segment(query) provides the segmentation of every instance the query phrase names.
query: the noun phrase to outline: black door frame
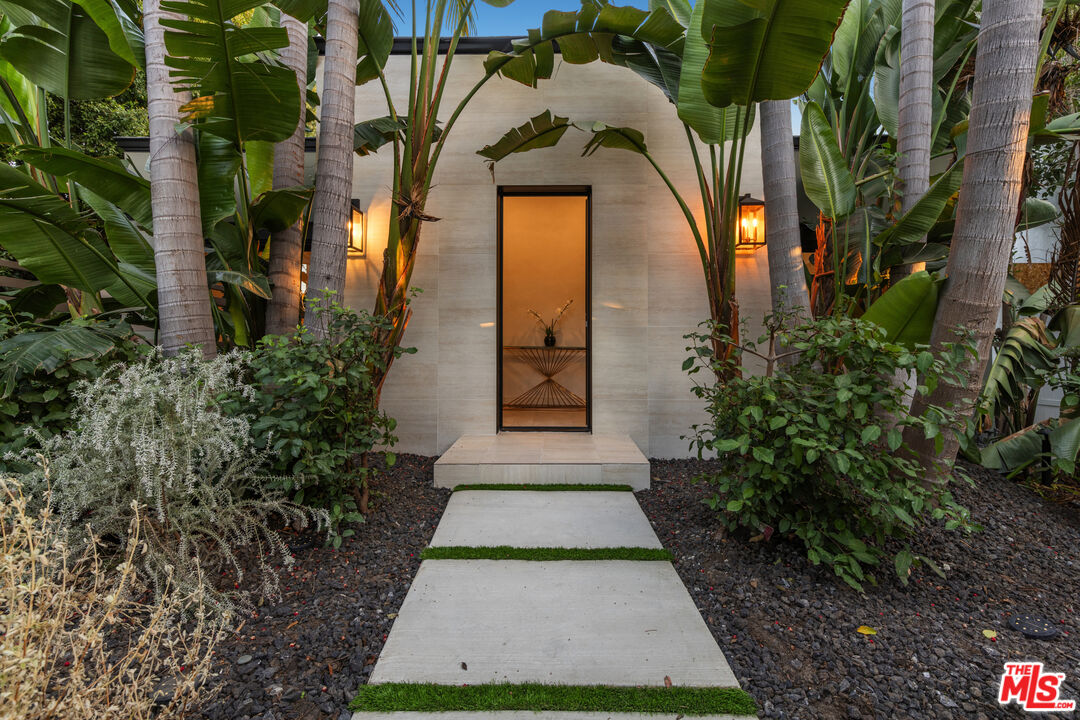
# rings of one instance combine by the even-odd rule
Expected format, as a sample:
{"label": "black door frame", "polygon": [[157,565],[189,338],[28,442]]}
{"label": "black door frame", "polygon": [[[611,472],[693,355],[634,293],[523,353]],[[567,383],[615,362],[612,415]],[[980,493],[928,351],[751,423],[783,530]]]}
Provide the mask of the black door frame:
{"label": "black door frame", "polygon": [[[497,432],[579,432],[592,433],[592,377],[591,304],[592,260],[591,256],[592,242],[592,187],[571,185],[563,186],[536,185],[532,186],[498,186],[497,191],[497,406]],[[582,197],[586,198],[585,269],[586,276],[585,291],[585,344],[586,352],[585,425],[568,427],[554,426],[524,427],[505,427],[503,421],[503,216],[503,198],[508,197],[542,197],[547,196],[567,196]]]}

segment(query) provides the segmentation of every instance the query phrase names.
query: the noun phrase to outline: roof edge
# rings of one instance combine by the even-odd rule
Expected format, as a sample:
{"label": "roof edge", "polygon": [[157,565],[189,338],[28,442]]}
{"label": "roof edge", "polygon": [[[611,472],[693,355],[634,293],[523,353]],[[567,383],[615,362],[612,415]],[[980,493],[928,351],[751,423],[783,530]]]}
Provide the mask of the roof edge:
{"label": "roof edge", "polygon": [[[115,136],[113,140],[121,150],[128,153],[135,152],[149,152],[149,138],[145,136]],[[316,149],[316,137],[305,137],[305,152],[314,152]]]}
{"label": "roof edge", "polygon": [[[460,38],[455,53],[460,54],[487,54],[492,51],[510,52],[512,48],[512,41],[520,36],[484,36],[470,37],[466,36]],[[391,51],[391,55],[406,55],[411,54],[412,36],[396,36]],[[439,46],[439,54],[447,54],[450,43],[450,38],[441,38]],[[321,37],[316,37],[315,42],[320,55],[325,55],[325,40]],[[422,52],[424,44],[424,38],[417,38],[418,51]]]}

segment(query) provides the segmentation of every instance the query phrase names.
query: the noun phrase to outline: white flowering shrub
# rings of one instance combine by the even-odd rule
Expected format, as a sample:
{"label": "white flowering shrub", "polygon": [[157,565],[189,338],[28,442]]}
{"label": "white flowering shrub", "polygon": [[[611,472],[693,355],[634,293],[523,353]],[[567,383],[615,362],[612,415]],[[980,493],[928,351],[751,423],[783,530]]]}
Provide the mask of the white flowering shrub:
{"label": "white flowering shrub", "polygon": [[54,511],[68,530],[73,542],[87,544],[92,536],[119,551],[130,523],[137,518],[143,529],[144,549],[137,558],[139,570],[160,592],[167,576],[176,584],[193,583],[230,566],[238,579],[235,588],[218,597],[245,600],[252,592],[269,598],[279,593],[278,581],[271,562],[289,565],[292,559],[276,528],[289,523],[301,525],[324,517],[285,499],[272,481],[258,472],[266,463],[265,454],[252,447],[247,416],[222,412],[218,398],[251,394],[252,389],[241,381],[246,356],[237,351],[206,362],[196,351],[170,359],[155,354],[136,364],[115,366],[78,389],[72,428],[41,443],[41,469],[27,480],[38,487],[38,497],[50,488]]}

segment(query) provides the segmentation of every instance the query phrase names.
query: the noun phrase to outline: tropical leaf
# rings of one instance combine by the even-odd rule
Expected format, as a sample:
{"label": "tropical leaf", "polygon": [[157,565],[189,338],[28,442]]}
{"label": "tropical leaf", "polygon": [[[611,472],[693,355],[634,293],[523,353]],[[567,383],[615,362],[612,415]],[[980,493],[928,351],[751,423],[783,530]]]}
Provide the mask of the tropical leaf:
{"label": "tropical leaf", "polygon": [[875,323],[885,329],[888,341],[906,346],[910,349],[917,345],[929,345],[943,277],[921,271],[912,274],[897,282],[872,304],[862,316],[864,320]]}
{"label": "tropical leaf", "polygon": [[24,173],[6,164],[0,163],[0,245],[41,282],[47,284],[54,283],[76,288],[92,293],[100,292],[116,278],[118,269],[109,249],[81,216],[59,197],[35,182]]}
{"label": "tropical leaf", "polygon": [[279,232],[296,224],[311,200],[313,189],[309,187],[298,186],[267,191],[258,197],[252,205],[250,211],[250,221],[254,231],[265,230],[271,233]]}
{"label": "tropical leaf", "polygon": [[74,0],[106,35],[111,49],[116,55],[135,67],[145,68],[145,55],[143,31],[137,20],[114,0]]}
{"label": "tropical leaf", "polygon": [[592,136],[584,148],[582,156],[590,156],[602,147],[614,149],[623,149],[644,155],[648,154],[643,133],[633,128],[611,126],[601,122],[595,122],[590,124],[574,125],[592,132]]}
{"label": "tropical leaf", "polygon": [[103,222],[106,236],[111,250],[121,262],[139,268],[152,276],[155,272],[154,250],[147,237],[134,221],[114,204],[83,188],[80,196]]}
{"label": "tropical leaf", "polygon": [[690,0],[650,0],[649,5],[650,10],[654,11],[661,8],[666,9],[676,21],[685,26],[689,24],[692,11]]}
{"label": "tropical leaf", "polygon": [[799,156],[801,177],[806,194],[825,215],[834,221],[849,215],[855,209],[856,191],[855,183],[832,129],[819,105],[813,101],[804,107],[800,137]]}
{"label": "tropical leaf", "polygon": [[939,220],[949,201],[958,190],[962,181],[962,161],[957,161],[934,182],[923,197],[895,222],[889,226],[874,238],[874,243],[880,247],[898,246],[918,243]]}
{"label": "tropical leaf", "polygon": [[142,227],[152,230],[152,213],[149,181],[131,172],[117,159],[94,158],[79,151],[56,147],[21,146],[15,149],[19,159],[34,167],[51,174],[73,180],[81,186],[114,204],[127,213]]}
{"label": "tropical leaf", "polygon": [[1020,224],[1017,225],[1016,232],[1022,232],[1055,221],[1061,214],[1057,206],[1048,200],[1028,196],[1024,201]]}
{"label": "tropical leaf", "polygon": [[[650,11],[606,4],[584,3],[578,12],[551,10],[544,15],[541,27],[528,31],[528,37],[514,40],[511,53],[492,51],[483,64],[489,73],[497,72],[510,79],[534,87],[539,79],[550,78],[554,65],[554,42],[558,43],[563,61],[572,64],[584,64],[598,60],[631,68],[670,93],[674,86],[672,55],[681,56],[686,28],[661,4]],[[643,57],[650,51],[643,44],[652,45],[652,51],[665,50],[668,54],[654,62]]]}
{"label": "tropical leaf", "polygon": [[269,52],[288,45],[287,31],[279,27],[239,27],[230,18],[263,4],[258,0],[163,0],[161,8],[188,17],[188,19],[163,19],[170,75],[177,87],[191,90],[196,97],[182,107],[186,121],[197,121],[202,132],[210,133],[231,141],[239,147],[248,140],[282,141],[291,136],[301,117],[300,93],[292,69],[260,60],[255,54]]}
{"label": "tropical leaf", "polygon": [[244,163],[247,173],[252,197],[257,196],[273,188],[273,176],[275,144],[264,141],[248,141],[244,149]]}
{"label": "tropical leaf", "polygon": [[272,0],[272,4],[283,12],[304,22],[314,19],[320,18],[326,14],[327,4],[327,0]]}
{"label": "tropical leaf", "polygon": [[813,81],[829,48],[836,29],[848,0],[759,0],[751,4],[743,0],[699,0],[704,6],[702,34],[711,48],[702,79],[705,97],[714,106],[747,105],[760,101],[790,99],[803,93]]}
{"label": "tropical leaf", "polygon": [[1028,388],[1041,386],[1045,382],[1044,375],[1057,367],[1059,359],[1054,351],[1055,346],[1040,316],[1022,317],[1011,325],[988,370],[979,401],[979,407],[990,417],[995,417],[1006,407],[1015,406],[1027,397]]}
{"label": "tropical leaf", "polygon": [[[378,77],[386,63],[393,46],[394,33],[393,22],[382,0],[360,0],[360,6],[358,32],[358,59],[356,71],[356,84],[361,85]],[[327,0],[322,0],[323,7]]]}
{"label": "tropical leaf", "polygon": [[67,296],[63,287],[55,284],[39,284],[23,288],[11,295],[8,301],[10,311],[15,314],[27,313],[36,318],[49,317],[58,306],[65,306]]}
{"label": "tropical leaf", "polygon": [[271,292],[267,278],[262,275],[249,275],[241,272],[228,270],[207,270],[208,284],[222,283],[236,286],[267,300],[271,299]]}
{"label": "tropical leaf", "polygon": [[236,180],[242,164],[242,156],[236,145],[230,140],[210,133],[200,132],[197,136],[198,161],[197,170],[202,230],[204,235],[209,235],[219,222],[237,213]]}
{"label": "tropical leaf", "polygon": [[354,126],[354,151],[361,157],[375,153],[379,148],[393,140],[395,134],[406,131],[408,124],[404,118],[395,119],[389,116],[385,116],[358,123]]}
{"label": "tropical leaf", "polygon": [[40,18],[41,23],[18,25],[0,41],[0,56],[31,81],[53,94],[72,100],[85,100],[114,96],[129,86],[135,75],[135,66],[112,50],[109,36],[96,24],[86,10],[68,0],[7,0],[13,4],[27,8]]}
{"label": "tropical leaf", "polygon": [[559,142],[571,124],[566,117],[553,116],[549,109],[532,118],[524,124],[509,131],[495,144],[486,146],[476,153],[496,163],[513,153],[520,153],[539,148],[553,147]]}
{"label": "tropical leaf", "polygon": [[116,326],[72,324],[63,324],[55,329],[21,333],[0,342],[0,358],[5,368],[3,398],[10,395],[19,376],[40,371],[49,372],[56,369],[63,362],[100,356],[112,349],[118,340],[130,334],[130,327],[123,323]]}
{"label": "tropical leaf", "polygon": [[[737,108],[717,108],[706,101],[702,87],[701,78],[709,50],[701,34],[701,22],[705,2],[699,1],[693,9],[682,55],[682,68],[676,103],[679,118],[697,133],[702,142],[709,144],[718,144],[734,139]],[[748,133],[753,121],[753,105],[751,112],[744,124],[743,134]]]}
{"label": "tropical leaf", "polygon": [[1043,423],[1018,431],[987,446],[980,451],[980,465],[1004,473],[1015,472],[1031,465],[1044,454]]}
{"label": "tropical leaf", "polygon": [[890,137],[896,137],[898,132],[899,118],[898,119],[900,75],[900,60],[899,56],[900,34],[897,28],[893,27],[883,37],[878,51],[873,86],[874,103],[880,123]]}

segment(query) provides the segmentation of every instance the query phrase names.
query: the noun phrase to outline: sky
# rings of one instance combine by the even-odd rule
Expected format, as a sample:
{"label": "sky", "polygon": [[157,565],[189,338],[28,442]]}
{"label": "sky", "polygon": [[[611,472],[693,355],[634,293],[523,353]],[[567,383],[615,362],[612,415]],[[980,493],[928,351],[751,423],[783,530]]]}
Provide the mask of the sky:
{"label": "sky", "polygon": [[[475,4],[478,9],[478,30],[474,35],[481,36],[523,36],[529,28],[539,27],[544,13],[551,9],[579,11],[581,4],[580,0],[517,0],[506,8],[495,8],[480,0],[476,0]],[[404,18],[394,17],[398,35],[407,34],[411,26],[411,0],[399,0]],[[648,9],[648,0],[621,0],[618,5],[633,5],[644,9]],[[422,28],[424,1],[417,0],[418,24]]]}

